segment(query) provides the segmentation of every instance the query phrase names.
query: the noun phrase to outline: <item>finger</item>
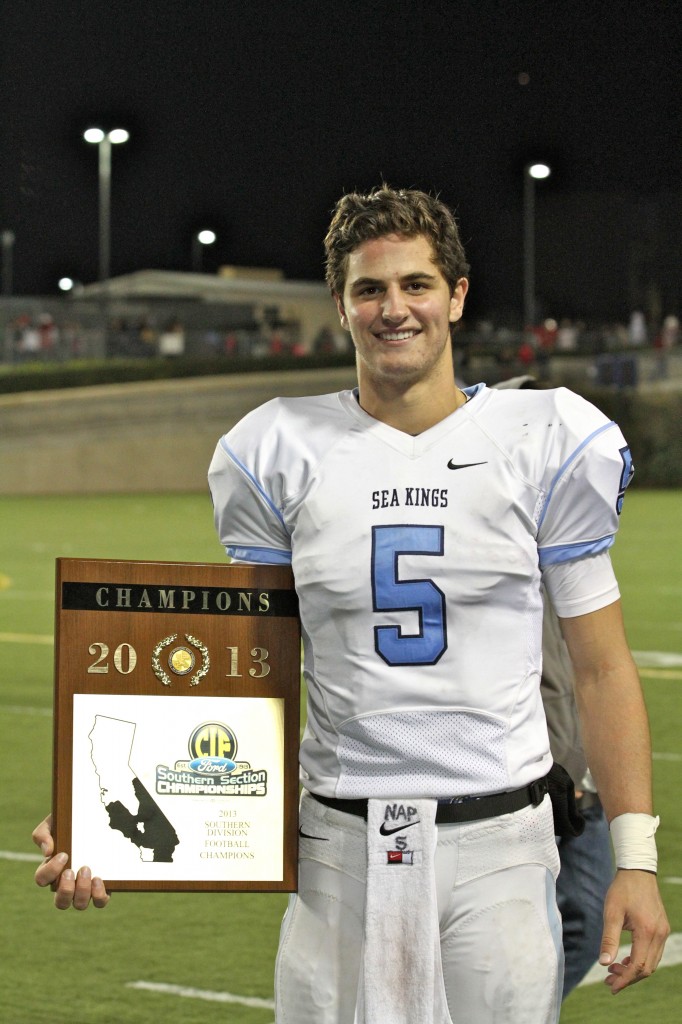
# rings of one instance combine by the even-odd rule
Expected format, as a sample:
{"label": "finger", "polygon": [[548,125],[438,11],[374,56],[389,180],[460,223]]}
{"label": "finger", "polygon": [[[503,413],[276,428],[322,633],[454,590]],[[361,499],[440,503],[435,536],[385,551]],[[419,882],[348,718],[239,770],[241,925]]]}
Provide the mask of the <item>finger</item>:
{"label": "finger", "polygon": [[627,968],[631,961],[631,956],[624,956],[621,962],[622,963],[616,962],[609,967],[608,972],[610,974],[623,974],[624,969]]}
{"label": "finger", "polygon": [[649,943],[640,940],[633,943],[630,956],[625,957],[620,965],[621,970],[615,971],[616,964],[612,965],[609,969],[613,977],[611,985],[611,990],[614,995],[625,988],[646,978],[653,972],[654,968],[648,961]]}
{"label": "finger", "polygon": [[62,852],[48,859],[36,870],[34,877],[36,884],[41,887],[49,885],[56,881],[62,873],[68,861],[68,855]]}
{"label": "finger", "polygon": [[75,889],[75,874],[72,869],[68,868],[62,872],[58,887],[55,893],[54,902],[57,909],[61,910],[65,910],[72,906]]}
{"label": "finger", "polygon": [[52,816],[50,813],[33,831],[32,836],[32,840],[41,850],[44,856],[49,857],[52,855],[54,847],[52,832]]}
{"label": "finger", "polygon": [[611,993],[615,995],[627,988],[643,980],[650,975],[646,974],[632,977],[624,974],[618,976],[614,975],[609,976],[605,980],[606,985],[610,987]]}
{"label": "finger", "polygon": [[96,877],[92,879],[92,895],[93,905],[98,909],[106,906],[110,899],[110,897],[105,888],[103,880],[100,878]]}
{"label": "finger", "polygon": [[621,923],[616,924],[612,924],[606,919],[600,947],[599,963],[603,966],[608,966],[614,962],[618,951],[621,931]]}
{"label": "finger", "polygon": [[92,891],[92,877],[90,867],[84,866],[77,873],[74,892],[73,903],[75,909],[81,911],[86,910],[90,902]]}
{"label": "finger", "polygon": [[604,909],[604,924],[600,948],[599,963],[603,966],[607,966],[616,960],[624,921],[624,910],[620,900],[614,896],[615,881],[607,894]]}
{"label": "finger", "polygon": [[615,962],[608,967],[608,974],[604,980],[607,985],[612,986],[616,978],[621,976],[624,972],[630,960],[630,957],[625,957],[622,962]]}
{"label": "finger", "polygon": [[653,935],[649,952],[649,965],[652,973],[658,968],[664,953],[666,941],[670,934],[671,930],[670,926],[664,911],[656,920],[655,931]]}

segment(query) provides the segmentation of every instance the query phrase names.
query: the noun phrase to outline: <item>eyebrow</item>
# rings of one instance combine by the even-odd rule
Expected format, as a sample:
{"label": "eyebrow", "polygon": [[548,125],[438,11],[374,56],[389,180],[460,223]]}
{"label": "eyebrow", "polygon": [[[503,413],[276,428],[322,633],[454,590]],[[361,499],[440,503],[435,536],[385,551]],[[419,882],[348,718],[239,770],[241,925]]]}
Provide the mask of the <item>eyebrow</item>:
{"label": "eyebrow", "polygon": [[[431,274],[425,271],[417,271],[405,275],[399,279],[403,283],[412,283],[418,281],[433,281],[437,280],[437,275]],[[353,290],[368,286],[378,286],[384,283],[383,279],[377,279],[369,277],[361,277],[351,282],[350,287]]]}

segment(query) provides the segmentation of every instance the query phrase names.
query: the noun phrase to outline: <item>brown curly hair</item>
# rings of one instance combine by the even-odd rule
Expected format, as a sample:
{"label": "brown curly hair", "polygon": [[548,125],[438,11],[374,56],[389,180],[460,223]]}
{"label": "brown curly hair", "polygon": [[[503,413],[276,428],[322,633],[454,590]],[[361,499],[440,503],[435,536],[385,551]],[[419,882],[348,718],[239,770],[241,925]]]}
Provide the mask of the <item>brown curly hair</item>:
{"label": "brown curly hair", "polygon": [[459,279],[468,276],[469,268],[455,218],[451,210],[436,197],[419,190],[407,189],[397,190],[383,184],[366,194],[350,193],[343,195],[336,205],[324,243],[326,255],[326,280],[333,294],[342,295],[346,276],[348,255],[365,241],[393,234],[409,237],[424,235],[432,246],[435,262],[447,281],[452,294]]}

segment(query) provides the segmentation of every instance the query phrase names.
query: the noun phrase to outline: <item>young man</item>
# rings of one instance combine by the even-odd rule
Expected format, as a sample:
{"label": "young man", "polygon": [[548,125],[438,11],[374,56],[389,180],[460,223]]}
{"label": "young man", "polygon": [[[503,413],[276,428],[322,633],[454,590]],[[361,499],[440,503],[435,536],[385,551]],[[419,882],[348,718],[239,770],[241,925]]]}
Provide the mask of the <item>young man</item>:
{"label": "young man", "polygon": [[[558,860],[546,780],[551,758],[539,691],[543,580],[562,621],[576,676],[587,754],[614,831],[618,871],[607,902],[602,953],[613,993],[653,972],[669,930],[656,885],[647,721],[637,674],[626,644],[608,553],[631,468],[627,446],[617,427],[571,392],[494,392],[480,385],[461,391],[454,382],[450,329],[463,314],[468,268],[453,216],[443,204],[424,193],[381,188],[367,195],[343,196],[326,237],[327,275],[343,327],[349,330],[357,353],[358,390],[334,395],[270,402],[245,417],[218,445],[209,474],[219,535],[231,558],[259,562],[292,562],[304,635],[308,717],[300,754],[302,784],[299,892],[292,897],[282,928],[276,976],[277,1024],[493,1024],[547,1024],[558,1021],[562,974],[561,929],[553,892]],[[107,902],[100,883],[68,871],[56,894],[57,906]],[[622,926],[633,932],[632,956],[620,964],[614,962]],[[59,874],[64,863],[48,859],[36,878],[43,885]],[[45,824],[35,838],[51,852]]]}

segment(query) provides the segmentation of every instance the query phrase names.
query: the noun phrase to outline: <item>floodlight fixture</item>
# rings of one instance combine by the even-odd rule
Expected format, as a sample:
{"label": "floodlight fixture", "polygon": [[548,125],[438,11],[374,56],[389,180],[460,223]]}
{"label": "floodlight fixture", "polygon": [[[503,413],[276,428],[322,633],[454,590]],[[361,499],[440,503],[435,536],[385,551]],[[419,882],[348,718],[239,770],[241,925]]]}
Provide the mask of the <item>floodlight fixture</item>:
{"label": "floodlight fixture", "polygon": [[110,252],[111,244],[110,239],[111,231],[110,227],[111,187],[111,145],[121,144],[129,140],[129,132],[122,128],[116,128],[105,133],[103,129],[96,127],[90,127],[84,133],[83,137],[87,142],[98,146],[99,156],[99,281],[107,281],[110,275]]}
{"label": "floodlight fixture", "polygon": [[533,178],[537,180],[547,179],[551,173],[551,169],[547,164],[541,163],[537,163],[529,166],[528,169],[528,174]]}

